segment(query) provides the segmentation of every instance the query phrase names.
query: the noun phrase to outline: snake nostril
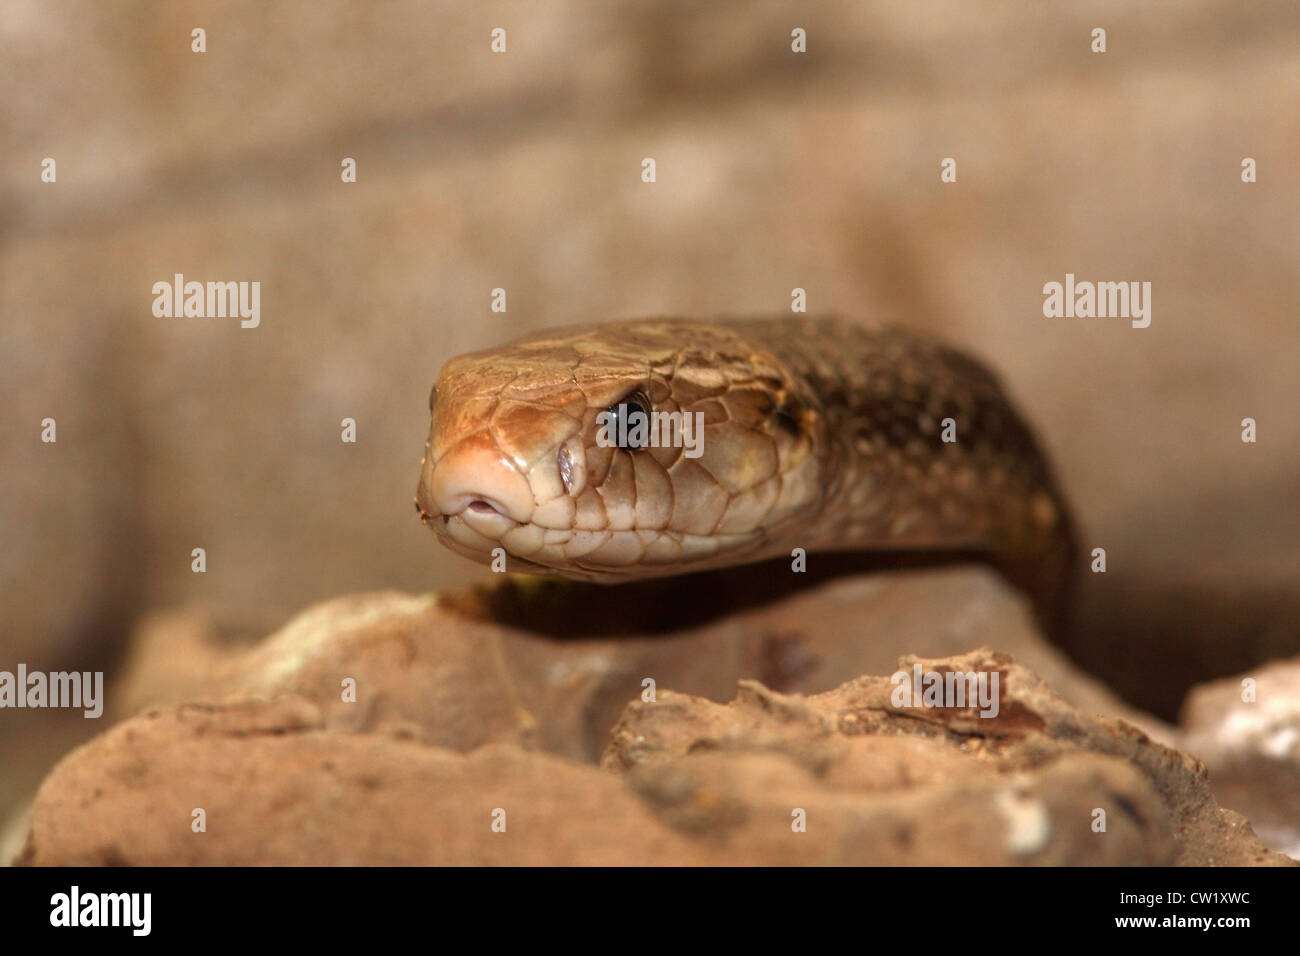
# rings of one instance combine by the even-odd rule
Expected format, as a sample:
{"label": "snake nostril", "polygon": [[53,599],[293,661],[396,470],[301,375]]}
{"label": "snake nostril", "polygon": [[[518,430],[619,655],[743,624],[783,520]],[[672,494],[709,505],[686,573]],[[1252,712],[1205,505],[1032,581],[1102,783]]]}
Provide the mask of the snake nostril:
{"label": "snake nostril", "polygon": [[469,502],[467,506],[467,510],[482,514],[500,513],[496,507],[487,501],[480,499],[476,499]]}

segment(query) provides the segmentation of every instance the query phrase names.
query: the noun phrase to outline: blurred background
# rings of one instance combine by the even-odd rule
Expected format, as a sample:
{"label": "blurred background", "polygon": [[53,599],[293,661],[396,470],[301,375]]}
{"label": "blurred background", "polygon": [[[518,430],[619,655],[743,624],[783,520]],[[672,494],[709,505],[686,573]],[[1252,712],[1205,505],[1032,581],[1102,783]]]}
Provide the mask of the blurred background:
{"label": "blurred background", "polygon": [[[1108,574],[1091,578],[1074,657],[1138,706],[1170,719],[1191,683],[1300,651],[1298,340],[1300,289],[1300,8],[1292,0],[1144,2],[648,2],[168,2],[2,0],[0,33],[0,668],[118,670],[131,635],[150,614],[188,608],[233,642],[260,638],[309,602],[362,589],[451,589],[488,574],[437,546],[410,505],[427,430],[427,394],[444,360],[548,325],[650,314],[788,313],[791,288],[807,289],[809,310],[896,321],[951,339],[997,369],[1050,450],[1090,548],[1107,549]],[[0,712],[0,813],[28,794],[53,759],[104,724],[59,711]],[[1151,281],[1153,322],[1142,331],[1121,320],[1044,319],[1042,286],[1070,272],[1082,279]],[[189,279],[261,282],[261,327],[241,330],[237,320],[155,318],[151,286],[178,273]],[[1258,444],[1241,443],[1242,418],[1258,419]],[[357,420],[357,444],[339,441],[344,417]],[[1258,183],[1241,182],[1243,157],[1258,161]],[[957,160],[957,183],[939,182],[944,157]],[[39,441],[45,417],[57,419],[57,444]],[[793,28],[807,30],[807,54],[790,51]],[[194,547],[207,549],[207,573],[190,571]],[[1091,53],[1093,28],[1106,29],[1107,53]],[[57,183],[41,182],[43,158],[57,160]],[[656,159],[657,182],[641,182],[642,158]],[[494,27],[506,29],[507,53],[490,51]],[[340,181],[343,158],[356,159],[357,182]],[[489,310],[496,287],[507,290],[508,312]],[[193,28],[206,30],[206,53],[191,52]]]}

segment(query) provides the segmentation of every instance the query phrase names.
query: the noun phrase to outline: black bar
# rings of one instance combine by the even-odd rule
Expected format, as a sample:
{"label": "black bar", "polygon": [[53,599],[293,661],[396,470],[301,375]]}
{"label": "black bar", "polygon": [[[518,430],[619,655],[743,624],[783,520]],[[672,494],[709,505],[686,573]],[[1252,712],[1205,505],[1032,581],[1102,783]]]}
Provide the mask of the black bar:
{"label": "black bar", "polygon": [[[767,943],[786,933],[805,942],[845,935],[864,941],[909,940],[956,944],[987,942],[1036,929],[1054,934],[1043,939],[1133,939],[1183,941],[1195,936],[1232,943],[1260,930],[1269,935],[1293,928],[1300,871],[1296,869],[722,869],[354,869],[13,868],[0,871],[0,923],[8,943],[76,938],[77,943],[200,942],[205,945],[283,939],[302,945],[315,941],[336,945],[350,938],[371,943],[399,933],[430,946],[498,945],[516,934],[533,947],[570,944],[662,945],[668,940],[714,938],[734,943],[750,936]],[[136,936],[134,927],[51,926],[61,893],[70,902],[74,885],[84,908],[87,894],[149,893],[149,934]],[[1247,920],[1247,925],[1190,926],[1177,920]],[[1155,921],[1152,926],[1118,924],[1132,919]]]}

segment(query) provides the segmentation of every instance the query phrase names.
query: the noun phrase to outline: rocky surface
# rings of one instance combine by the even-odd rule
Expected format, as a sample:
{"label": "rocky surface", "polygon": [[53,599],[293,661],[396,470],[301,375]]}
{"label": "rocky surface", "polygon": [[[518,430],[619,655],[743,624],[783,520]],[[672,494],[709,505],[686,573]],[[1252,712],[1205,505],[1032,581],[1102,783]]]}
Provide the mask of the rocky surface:
{"label": "rocky surface", "polygon": [[[783,563],[692,581],[651,582],[639,588],[570,587],[514,578],[478,594],[412,595],[390,592],[346,597],[314,606],[250,651],[230,649],[216,640],[200,611],[158,616],[142,627],[113,705],[117,715],[200,696],[299,694],[318,703],[331,729],[374,730],[390,724],[415,724],[429,743],[464,751],[493,740],[512,739],[521,728],[536,736],[536,746],[579,760],[597,760],[626,702],[641,693],[643,680],[684,693],[720,701],[729,699],[740,679],[756,679],[779,692],[819,693],[864,673],[890,673],[901,654],[951,655],[982,645],[995,646],[1027,664],[1081,710],[1125,717],[1158,739],[1176,744],[1178,731],[1124,704],[1040,637],[1023,598],[990,570],[970,565],[832,579],[764,602],[755,597],[795,577]],[[673,620],[713,599],[720,613],[680,627],[638,617],[638,610],[668,603]],[[358,681],[360,706],[341,704],[339,682],[345,675]]]}
{"label": "rocky surface", "polygon": [[1186,746],[1209,765],[1217,798],[1247,815],[1262,838],[1274,848],[1300,859],[1300,658],[1272,664],[1238,676],[1195,688],[1184,705],[1182,724],[1186,731]]}
{"label": "rocky surface", "polygon": [[[393,593],[349,597],[311,608],[252,650],[199,657],[204,675],[184,675],[172,664],[153,665],[166,634],[192,633],[175,652],[206,646],[192,620],[157,621],[118,708],[152,697],[159,701],[65,757],[36,793],[22,862],[34,864],[615,863],[849,863],[1274,864],[1288,861],[1264,848],[1242,817],[1215,802],[1200,762],[1093,708],[1114,702],[1059,661],[1024,622],[1022,605],[986,570],[958,568],[835,582],[677,634],[563,641],[483,616],[487,604]],[[997,716],[983,717],[972,707],[911,708],[891,699],[894,670],[924,668],[999,675]],[[914,641],[966,643],[966,653],[884,660],[869,636],[880,622],[914,623],[943,593],[954,627]],[[1071,706],[1013,655],[978,646],[998,628],[1087,705]],[[875,675],[846,679],[840,672],[871,658]],[[760,673],[786,688],[779,692],[752,678]]]}

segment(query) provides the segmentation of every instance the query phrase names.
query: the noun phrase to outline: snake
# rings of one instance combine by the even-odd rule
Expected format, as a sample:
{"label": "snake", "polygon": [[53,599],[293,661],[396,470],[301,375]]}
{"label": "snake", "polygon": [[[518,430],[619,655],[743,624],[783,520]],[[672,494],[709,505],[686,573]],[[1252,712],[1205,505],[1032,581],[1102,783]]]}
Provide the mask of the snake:
{"label": "snake", "polygon": [[[833,316],[766,318],[655,318],[549,328],[500,347],[458,356],[443,365],[430,395],[431,424],[414,505],[442,544],[460,554],[502,569],[610,584],[787,558],[793,568],[821,552],[911,550],[987,553],[1055,592],[1070,573],[1076,544],[1070,512],[1039,443],[995,375],[967,353],[909,329]],[[634,427],[638,417],[662,427]]]}

